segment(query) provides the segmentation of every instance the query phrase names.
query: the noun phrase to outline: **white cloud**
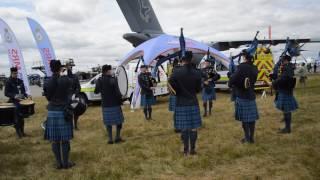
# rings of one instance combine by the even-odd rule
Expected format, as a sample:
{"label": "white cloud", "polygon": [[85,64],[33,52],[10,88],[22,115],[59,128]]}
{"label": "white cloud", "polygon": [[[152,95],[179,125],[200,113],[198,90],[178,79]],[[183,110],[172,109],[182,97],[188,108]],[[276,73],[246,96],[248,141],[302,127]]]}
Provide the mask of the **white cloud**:
{"label": "white cloud", "polygon": [[[18,40],[23,49],[23,53],[28,69],[35,60],[41,60],[25,17],[29,16],[37,20],[47,32],[59,58],[65,58],[74,57],[79,68],[87,68],[98,64],[113,63],[132,49],[131,45],[122,38],[123,34],[131,31],[115,0],[32,0],[5,0],[0,2],[0,15],[11,27],[16,34]],[[165,32],[178,35],[180,27],[184,27],[186,36],[201,41],[236,40],[251,40],[256,30],[261,30],[260,39],[267,35],[267,25],[273,25],[273,38],[300,37],[319,37],[319,33],[320,3],[316,0],[250,0],[246,1],[228,0],[151,0],[153,7],[162,27]],[[1,72],[8,71],[7,55],[0,44],[0,60]],[[305,54],[309,56],[317,56],[320,45],[309,45],[304,48],[311,48]]]}

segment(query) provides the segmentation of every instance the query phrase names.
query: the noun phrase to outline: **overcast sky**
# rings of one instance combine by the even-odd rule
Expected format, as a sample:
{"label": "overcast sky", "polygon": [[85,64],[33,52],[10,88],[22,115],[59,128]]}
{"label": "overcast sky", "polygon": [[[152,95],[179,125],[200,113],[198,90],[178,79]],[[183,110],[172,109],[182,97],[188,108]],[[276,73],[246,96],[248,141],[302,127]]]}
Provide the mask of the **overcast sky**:
{"label": "overcast sky", "polygon": [[[131,45],[122,38],[123,34],[131,31],[115,0],[0,0],[0,17],[8,23],[16,35],[22,50],[28,71],[33,63],[40,60],[40,55],[25,17],[31,17],[38,21],[48,33],[58,58],[74,58],[78,68],[83,70],[96,65],[108,63],[114,64],[115,60],[120,58],[132,49]],[[179,35],[179,28],[184,26],[185,36],[201,41],[238,40],[245,40],[252,39],[257,29],[261,31],[260,40],[267,36],[267,27],[272,24],[272,37],[276,39],[289,37],[296,38],[315,38],[320,39],[320,0],[248,0],[244,1],[234,0],[150,0],[163,30],[167,33]],[[8,73],[9,64],[7,55],[1,40],[0,47],[0,72]],[[309,50],[303,53],[307,57],[316,57],[320,49],[320,44],[308,44],[303,48]]]}

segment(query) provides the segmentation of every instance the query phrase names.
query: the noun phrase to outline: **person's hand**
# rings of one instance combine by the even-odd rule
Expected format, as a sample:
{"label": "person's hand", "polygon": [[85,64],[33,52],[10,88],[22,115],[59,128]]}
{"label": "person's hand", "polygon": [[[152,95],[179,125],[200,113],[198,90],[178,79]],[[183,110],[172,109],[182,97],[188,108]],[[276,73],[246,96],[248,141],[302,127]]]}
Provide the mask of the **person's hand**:
{"label": "person's hand", "polygon": [[204,84],[207,85],[209,84],[209,81],[204,81]]}

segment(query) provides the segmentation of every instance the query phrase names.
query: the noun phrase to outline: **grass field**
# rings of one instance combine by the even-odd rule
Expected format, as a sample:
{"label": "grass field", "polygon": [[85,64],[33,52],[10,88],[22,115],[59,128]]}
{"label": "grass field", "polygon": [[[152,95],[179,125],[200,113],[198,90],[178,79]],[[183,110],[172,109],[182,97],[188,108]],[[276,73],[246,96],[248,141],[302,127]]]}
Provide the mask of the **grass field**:
{"label": "grass field", "polygon": [[299,110],[293,114],[293,133],[289,135],[281,135],[277,133],[278,129],[284,125],[280,121],[283,115],[274,108],[273,101],[274,97],[270,96],[264,99],[257,98],[260,119],[257,124],[256,137],[256,143],[252,145],[241,144],[242,130],[239,122],[235,121],[233,117],[233,104],[229,100],[229,94],[225,92],[219,92],[215,103],[213,116],[203,119],[203,126],[200,130],[197,148],[198,152],[197,156],[184,157],[181,152],[182,148],[179,135],[174,133],[172,125],[172,113],[168,112],[168,97],[160,98],[154,109],[153,115],[155,120],[149,122],[145,121],[141,111],[131,112],[128,106],[123,107],[126,121],[124,125],[123,136],[125,143],[116,145],[108,145],[105,129],[102,122],[101,109],[99,105],[90,106],[85,115],[80,118],[79,126],[80,130],[75,132],[75,137],[72,141],[71,158],[77,165],[73,168],[68,170],[54,170],[54,159],[49,142],[43,140],[43,131],[40,127],[40,123],[45,119],[47,101],[43,98],[35,99],[37,113],[31,118],[26,120],[26,132],[31,136],[20,140],[16,138],[14,128],[10,127],[0,127],[0,179],[320,179],[320,76],[313,76],[308,79],[307,88],[303,89],[298,87],[295,92],[300,106]]}

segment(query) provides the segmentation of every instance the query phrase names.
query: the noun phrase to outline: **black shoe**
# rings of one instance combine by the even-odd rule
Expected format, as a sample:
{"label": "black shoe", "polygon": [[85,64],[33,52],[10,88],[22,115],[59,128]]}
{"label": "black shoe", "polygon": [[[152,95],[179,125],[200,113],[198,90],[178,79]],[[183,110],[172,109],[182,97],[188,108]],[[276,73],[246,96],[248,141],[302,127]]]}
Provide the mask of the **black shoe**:
{"label": "black shoe", "polygon": [[250,139],[249,142],[250,144],[254,144],[256,142],[252,139]]}
{"label": "black shoe", "polygon": [[242,140],[241,138],[241,143],[243,144],[248,143],[250,142],[246,140],[248,139],[243,138]]}
{"label": "black shoe", "polygon": [[207,117],[207,113],[204,113],[203,117]]}
{"label": "black shoe", "polygon": [[64,168],[62,164],[58,163],[60,164],[56,164],[55,168],[58,170],[63,169]]}
{"label": "black shoe", "polygon": [[121,138],[118,138],[113,142],[117,144],[120,143],[124,142],[126,141]]}
{"label": "black shoe", "polygon": [[79,130],[78,127],[73,128],[77,131]]}
{"label": "black shoe", "polygon": [[64,169],[68,169],[71,168],[76,165],[74,162],[68,162],[68,164],[63,166]]}
{"label": "black shoe", "polygon": [[289,130],[285,128],[284,129],[280,129],[279,133],[282,134],[287,134],[291,133],[291,130]]}
{"label": "black shoe", "polygon": [[110,141],[109,139],[108,144],[113,144],[114,143],[111,139]]}
{"label": "black shoe", "polygon": [[196,155],[198,153],[194,150],[191,150],[190,153],[190,155]]}

